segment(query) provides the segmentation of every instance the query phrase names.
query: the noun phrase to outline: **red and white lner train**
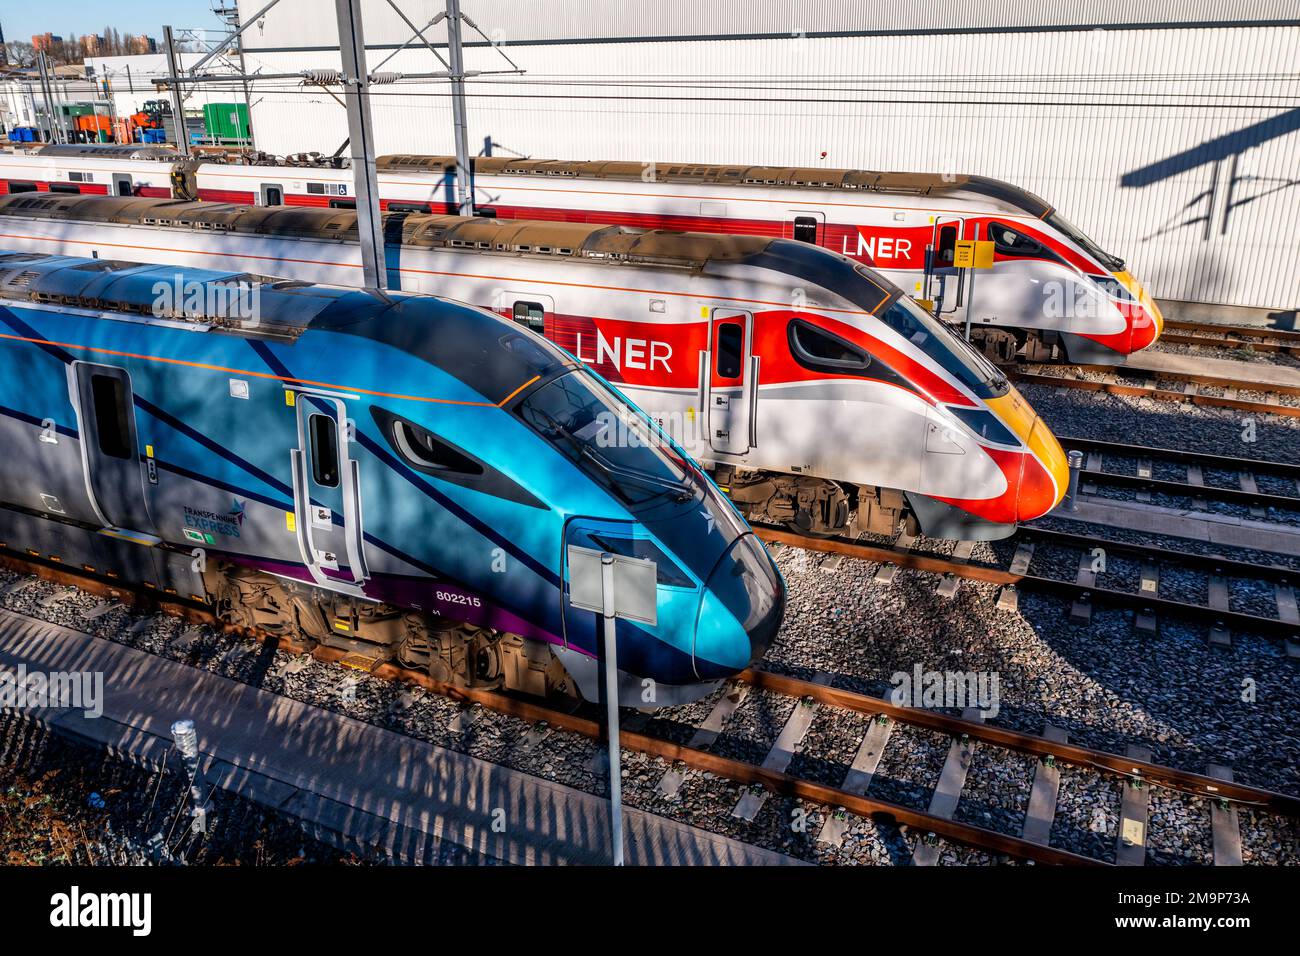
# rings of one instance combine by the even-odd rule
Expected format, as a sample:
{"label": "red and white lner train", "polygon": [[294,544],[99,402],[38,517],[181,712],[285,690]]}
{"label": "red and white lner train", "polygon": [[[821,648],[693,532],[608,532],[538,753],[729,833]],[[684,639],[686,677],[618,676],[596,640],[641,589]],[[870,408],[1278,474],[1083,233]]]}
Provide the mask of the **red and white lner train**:
{"label": "red and white lner train", "polygon": [[[1014,185],[983,177],[838,170],[684,164],[659,166],[622,162],[580,162],[482,157],[475,160],[473,188],[478,213],[499,217],[792,238],[825,247],[874,268],[913,297],[931,302],[946,322],[972,322],[973,338],[997,359],[1063,357],[1075,362],[1112,364],[1156,341],[1163,327],[1159,309],[1119,259],[1103,251],[1044,200]],[[210,162],[106,157],[102,147],[44,149],[38,155],[0,155],[0,190],[130,194],[264,205],[351,207],[352,171],[321,166],[249,165]],[[455,213],[455,163],[446,156],[381,156],[379,184],[383,208],[409,212]],[[995,265],[971,283],[969,273],[952,268],[957,239],[993,240]]]}
{"label": "red and white lner train", "polygon": [[[791,240],[385,212],[389,287],[442,294],[500,312],[541,332],[604,375],[666,428],[692,456],[710,464],[716,479],[752,519],[783,522],[808,532],[894,531],[902,521],[932,536],[993,539],[1054,508],[1065,491],[1067,469],[1062,448],[1030,406],[983,356],[872,269],[826,250]],[[355,211],[248,206],[170,200],[23,195],[0,198],[0,250],[208,267],[337,285],[362,283]]]}

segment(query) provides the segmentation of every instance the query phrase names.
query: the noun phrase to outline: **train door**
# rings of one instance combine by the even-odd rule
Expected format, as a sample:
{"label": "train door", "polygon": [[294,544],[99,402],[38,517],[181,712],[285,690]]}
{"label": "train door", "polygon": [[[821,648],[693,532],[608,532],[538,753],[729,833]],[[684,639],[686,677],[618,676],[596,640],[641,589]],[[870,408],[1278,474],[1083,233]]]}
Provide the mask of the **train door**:
{"label": "train door", "polygon": [[934,224],[931,242],[927,248],[924,298],[934,302],[939,313],[954,313],[961,304],[963,277],[955,265],[956,243],[963,236],[964,220],[958,217],[937,217]]}
{"label": "train door", "polygon": [[815,245],[825,245],[825,214],[819,211],[797,210],[790,210],[788,214],[790,218],[789,237],[795,240]]}
{"label": "train door", "polygon": [[292,450],[295,528],[304,563],[317,585],[340,592],[364,597],[361,587],[369,576],[364,556],[359,464],[350,457],[351,433],[345,402],[333,396],[297,391],[296,396],[298,447]]}
{"label": "train door", "polygon": [[282,184],[271,184],[263,183],[260,188],[261,205],[266,206],[278,206],[284,204],[284,193]]}
{"label": "train door", "polygon": [[84,473],[93,509],[106,526],[152,534],[155,528],[147,509],[130,375],[124,368],[77,361],[69,368],[73,386]]}
{"label": "train door", "polygon": [[702,407],[706,416],[709,447],[716,452],[739,455],[747,453],[755,443],[758,360],[752,356],[753,318],[749,312],[727,309],[713,309],[709,349],[701,369]]}
{"label": "train door", "polygon": [[113,181],[113,194],[120,197],[128,197],[134,195],[134,188],[132,178],[129,174],[114,173],[112,177]]}

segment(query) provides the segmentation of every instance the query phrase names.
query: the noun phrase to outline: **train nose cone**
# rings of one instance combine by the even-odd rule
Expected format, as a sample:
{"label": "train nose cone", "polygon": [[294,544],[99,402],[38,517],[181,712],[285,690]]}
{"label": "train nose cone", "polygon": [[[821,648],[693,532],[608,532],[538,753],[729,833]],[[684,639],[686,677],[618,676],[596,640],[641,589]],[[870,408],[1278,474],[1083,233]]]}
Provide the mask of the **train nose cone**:
{"label": "train nose cone", "polygon": [[1112,273],[1130,294],[1135,303],[1130,306],[1128,318],[1130,330],[1130,352],[1136,352],[1153,344],[1163,332],[1164,324],[1163,315],[1155,302],[1131,273],[1124,271]]}
{"label": "train nose cone", "polygon": [[1030,453],[1024,456],[1017,502],[1017,521],[1027,521],[1048,514],[1062,499],[1067,489],[1069,473],[1067,456],[1059,442],[1041,419],[1036,416],[1027,443]]}
{"label": "train nose cone", "polygon": [[1065,452],[1052,432],[1014,387],[1009,387],[1008,393],[1000,398],[986,400],[987,405],[1019,440],[1023,446],[1015,488],[1015,521],[1031,520],[1050,512],[1064,495],[1068,481],[1068,464]]}
{"label": "train nose cone", "polygon": [[746,533],[735,540],[710,575],[705,587],[697,624],[693,657],[696,673],[701,680],[724,678],[739,672],[763,655],[776,636],[783,618],[785,599],[785,585],[780,573],[761,543],[752,533]]}

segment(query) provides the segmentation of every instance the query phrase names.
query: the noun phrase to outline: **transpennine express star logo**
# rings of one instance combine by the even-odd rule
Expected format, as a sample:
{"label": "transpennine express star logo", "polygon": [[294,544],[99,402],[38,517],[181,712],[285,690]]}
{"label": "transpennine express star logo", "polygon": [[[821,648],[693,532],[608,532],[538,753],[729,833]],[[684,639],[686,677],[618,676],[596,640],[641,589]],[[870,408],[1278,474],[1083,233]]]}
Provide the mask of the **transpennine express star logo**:
{"label": "transpennine express star logo", "polygon": [[236,498],[232,498],[232,508],[226,515],[234,522],[237,527],[242,527],[242,522],[245,516],[245,503]]}

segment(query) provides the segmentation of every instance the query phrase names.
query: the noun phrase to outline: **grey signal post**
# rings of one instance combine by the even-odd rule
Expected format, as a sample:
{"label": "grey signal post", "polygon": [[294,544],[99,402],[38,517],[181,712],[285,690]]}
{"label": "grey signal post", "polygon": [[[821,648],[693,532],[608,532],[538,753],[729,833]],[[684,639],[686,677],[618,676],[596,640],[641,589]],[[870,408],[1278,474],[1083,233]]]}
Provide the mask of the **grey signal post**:
{"label": "grey signal post", "polygon": [[657,625],[656,580],[656,565],[653,561],[628,557],[571,545],[567,549],[569,572],[569,601],[574,608],[596,612],[603,618],[604,673],[607,713],[613,864],[621,867],[624,862],[621,793],[621,762],[618,708],[619,704],[615,630],[617,617]]}

